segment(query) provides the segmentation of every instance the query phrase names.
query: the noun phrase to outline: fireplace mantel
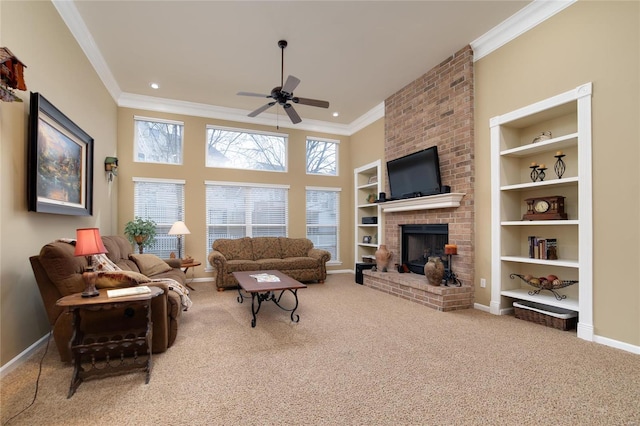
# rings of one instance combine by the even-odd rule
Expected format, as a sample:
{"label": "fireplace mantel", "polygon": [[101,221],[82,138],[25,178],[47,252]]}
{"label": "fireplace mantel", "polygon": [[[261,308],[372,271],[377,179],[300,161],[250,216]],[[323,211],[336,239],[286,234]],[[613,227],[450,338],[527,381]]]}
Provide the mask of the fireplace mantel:
{"label": "fireplace mantel", "polygon": [[466,193],[445,193],[447,194],[442,194],[420,197],[385,202],[380,204],[383,212],[388,213],[405,211],[437,209],[454,208],[459,207],[462,199]]}

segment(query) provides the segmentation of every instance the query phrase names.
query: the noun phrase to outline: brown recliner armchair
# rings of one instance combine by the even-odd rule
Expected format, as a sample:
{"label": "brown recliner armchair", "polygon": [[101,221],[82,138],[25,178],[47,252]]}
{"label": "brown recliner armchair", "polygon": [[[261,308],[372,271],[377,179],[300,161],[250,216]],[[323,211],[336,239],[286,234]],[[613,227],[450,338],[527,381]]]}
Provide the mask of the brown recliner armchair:
{"label": "brown recliner armchair", "polygon": [[[53,332],[54,339],[62,361],[67,362],[72,361],[69,345],[72,334],[72,315],[56,305],[56,301],[64,296],[83,291],[85,286],[82,277],[87,262],[84,256],[74,256],[74,245],[58,241],[44,245],[38,255],[29,258]],[[164,294],[152,300],[152,353],[165,352],[174,342],[177,336],[178,324],[183,308],[178,294],[170,289],[168,283],[158,282],[144,283],[163,288]],[[137,311],[129,308],[104,311],[82,311],[82,327],[88,329],[98,323],[103,327],[107,324],[115,330],[125,330],[135,327],[147,314],[141,310]],[[102,239],[107,251],[108,258],[123,270],[141,272],[136,263],[128,257],[132,253],[132,247],[125,237],[117,236],[103,236]],[[180,260],[176,260],[177,263],[170,263],[173,269],[148,277],[152,279],[161,278],[171,278],[182,284],[186,282],[186,276],[180,268]]]}

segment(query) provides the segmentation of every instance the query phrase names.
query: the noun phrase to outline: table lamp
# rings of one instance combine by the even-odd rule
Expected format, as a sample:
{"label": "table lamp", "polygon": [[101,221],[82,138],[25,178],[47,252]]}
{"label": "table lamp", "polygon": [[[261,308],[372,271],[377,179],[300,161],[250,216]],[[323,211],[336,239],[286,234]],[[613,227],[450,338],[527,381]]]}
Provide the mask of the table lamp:
{"label": "table lamp", "polygon": [[76,242],[74,256],[86,256],[88,265],[86,266],[82,276],[85,283],[85,289],[82,293],[82,297],[94,297],[99,295],[99,293],[95,286],[97,274],[94,272],[92,262],[92,255],[107,253],[107,251],[101,239],[98,228],[84,228],[76,230]]}
{"label": "table lamp", "polygon": [[188,229],[183,221],[176,221],[172,226],[167,235],[177,235],[178,241],[178,258],[182,260],[182,255],[181,251],[182,247],[182,236],[190,233],[189,229]]}

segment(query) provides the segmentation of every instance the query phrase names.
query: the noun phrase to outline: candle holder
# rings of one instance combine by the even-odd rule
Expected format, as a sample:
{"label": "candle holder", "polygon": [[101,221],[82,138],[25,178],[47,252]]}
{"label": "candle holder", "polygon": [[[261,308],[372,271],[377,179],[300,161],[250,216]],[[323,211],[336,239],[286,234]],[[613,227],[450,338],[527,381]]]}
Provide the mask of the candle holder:
{"label": "candle holder", "polygon": [[531,170],[530,177],[532,181],[532,182],[536,182],[538,178],[538,170],[537,172],[538,165],[533,165],[529,167],[531,168]]}
{"label": "candle holder", "polygon": [[545,176],[546,178],[545,170],[547,170],[547,168],[545,167],[543,168],[538,168],[537,173],[538,171],[537,177],[539,181],[544,181]]}
{"label": "candle holder", "polygon": [[562,159],[565,155],[563,154],[559,154],[561,155],[557,155],[553,156],[557,159],[554,166],[554,170],[559,180],[561,178],[566,170],[566,165]]}
{"label": "candle holder", "polygon": [[449,253],[447,256],[447,268],[445,269],[445,273],[443,277],[444,285],[447,286],[450,284],[460,287],[462,285],[461,281],[457,278],[456,274],[452,270],[452,256],[455,254]]}

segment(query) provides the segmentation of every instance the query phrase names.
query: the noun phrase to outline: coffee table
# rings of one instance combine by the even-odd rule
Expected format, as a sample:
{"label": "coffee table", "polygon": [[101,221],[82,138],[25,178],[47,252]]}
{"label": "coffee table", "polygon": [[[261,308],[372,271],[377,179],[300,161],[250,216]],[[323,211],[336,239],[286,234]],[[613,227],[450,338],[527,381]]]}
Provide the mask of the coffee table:
{"label": "coffee table", "polygon": [[[256,316],[259,311],[263,301],[273,301],[280,309],[291,312],[290,317],[293,322],[299,322],[299,315],[295,314],[298,304],[297,290],[301,288],[306,288],[307,286],[279,271],[275,270],[266,270],[262,271],[252,271],[232,272],[241,287],[238,290],[238,303],[243,303],[244,297],[241,290],[243,290],[251,295],[252,305],[252,317],[251,326],[255,328],[256,322]],[[295,304],[293,308],[289,309],[281,305],[280,301],[283,295],[287,291],[291,292],[294,296]],[[276,282],[260,282],[253,275],[265,274],[277,277],[280,280]],[[277,291],[281,292],[276,296]]]}

